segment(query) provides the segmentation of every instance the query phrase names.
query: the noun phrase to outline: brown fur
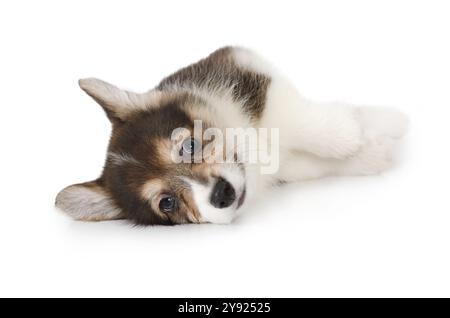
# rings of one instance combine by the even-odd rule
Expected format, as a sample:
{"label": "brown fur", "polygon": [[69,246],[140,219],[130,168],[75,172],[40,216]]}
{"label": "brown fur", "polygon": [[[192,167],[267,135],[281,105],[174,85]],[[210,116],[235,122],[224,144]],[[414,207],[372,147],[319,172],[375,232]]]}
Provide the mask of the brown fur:
{"label": "brown fur", "polygon": [[233,94],[236,101],[244,101],[244,111],[253,119],[257,119],[261,117],[264,108],[266,92],[271,79],[264,75],[245,70],[237,65],[232,56],[232,47],[225,47],[214,52],[206,58],[196,63],[182,69],[169,76],[160,82],[157,88],[163,91],[173,86],[206,88],[208,90],[213,90],[225,87],[232,88]]}

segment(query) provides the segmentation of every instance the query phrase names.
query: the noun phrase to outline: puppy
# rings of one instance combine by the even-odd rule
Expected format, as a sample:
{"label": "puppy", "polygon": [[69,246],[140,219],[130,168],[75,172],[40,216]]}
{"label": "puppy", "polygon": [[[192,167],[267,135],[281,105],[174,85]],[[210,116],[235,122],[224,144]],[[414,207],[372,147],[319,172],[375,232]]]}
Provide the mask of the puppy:
{"label": "puppy", "polygon": [[162,80],[153,90],[140,94],[123,90],[98,79],[91,78],[79,80],[80,87],[102,107],[112,124],[112,131],[103,172],[96,180],[66,187],[57,195],[56,206],[77,220],[95,221],[117,219],[127,219],[139,225],[169,225],[187,223],[229,223],[243,210],[249,201],[266,189],[281,183],[311,179],[334,175],[367,175],[380,173],[390,166],[394,143],[406,132],[407,120],[403,114],[391,109],[363,107],[339,103],[316,103],[303,98],[291,83],[262,58],[251,51],[240,47],[224,47],[196,63],[184,68]]}

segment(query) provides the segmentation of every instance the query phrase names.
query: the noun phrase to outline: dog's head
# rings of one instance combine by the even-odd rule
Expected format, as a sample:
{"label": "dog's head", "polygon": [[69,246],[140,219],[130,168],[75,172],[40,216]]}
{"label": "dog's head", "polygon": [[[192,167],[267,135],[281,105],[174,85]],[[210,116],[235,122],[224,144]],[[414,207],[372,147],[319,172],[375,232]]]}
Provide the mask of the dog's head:
{"label": "dog's head", "polygon": [[202,128],[215,127],[224,127],[224,123],[209,100],[184,92],[165,92],[154,90],[144,94],[137,94],[125,91],[97,79],[80,80],[80,87],[102,106],[111,122],[113,128],[103,173],[98,180],[69,186],[62,190],[56,198],[56,206],[76,219],[85,220],[104,220],[124,218],[129,219],[138,224],[162,224],[166,225],[186,223],[229,223],[236,215],[246,196],[246,175],[245,167],[236,161],[224,163],[205,159],[202,151],[204,147],[211,147],[210,156],[215,156],[223,144],[218,145],[216,139],[204,140],[204,136],[195,136],[194,127],[196,120],[201,120]]}

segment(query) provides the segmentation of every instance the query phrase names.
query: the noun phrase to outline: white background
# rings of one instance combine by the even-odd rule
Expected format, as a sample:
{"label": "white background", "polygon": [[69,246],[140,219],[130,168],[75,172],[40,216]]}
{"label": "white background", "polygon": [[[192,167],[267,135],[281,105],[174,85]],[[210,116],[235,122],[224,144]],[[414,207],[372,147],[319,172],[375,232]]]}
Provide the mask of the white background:
{"label": "white background", "polygon": [[[267,296],[450,296],[450,9],[448,1],[271,1],[128,1],[3,1],[0,5],[0,103],[1,108],[0,296]],[[396,106],[410,115],[411,127],[394,169],[380,176],[334,179],[292,185],[273,191],[273,195],[255,205],[253,209],[229,226],[214,225],[135,228],[124,222],[85,223],[73,221],[53,208],[54,197],[60,189],[70,184],[95,179],[102,168],[110,126],[101,109],[77,87],[79,77],[95,76],[127,88],[143,91],[152,87],[166,75],[226,44],[245,45],[262,53],[294,80],[304,95],[319,100],[337,100],[367,104]]]}

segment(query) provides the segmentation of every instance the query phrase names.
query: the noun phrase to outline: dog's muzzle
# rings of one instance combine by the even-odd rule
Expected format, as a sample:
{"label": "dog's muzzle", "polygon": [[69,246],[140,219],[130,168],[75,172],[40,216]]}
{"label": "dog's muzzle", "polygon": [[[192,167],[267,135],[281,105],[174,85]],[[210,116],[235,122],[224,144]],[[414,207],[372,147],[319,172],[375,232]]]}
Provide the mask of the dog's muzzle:
{"label": "dog's muzzle", "polygon": [[236,193],[233,187],[228,181],[223,178],[219,178],[213,188],[210,199],[210,203],[215,207],[219,209],[226,208],[230,206],[235,202],[236,198]]}

